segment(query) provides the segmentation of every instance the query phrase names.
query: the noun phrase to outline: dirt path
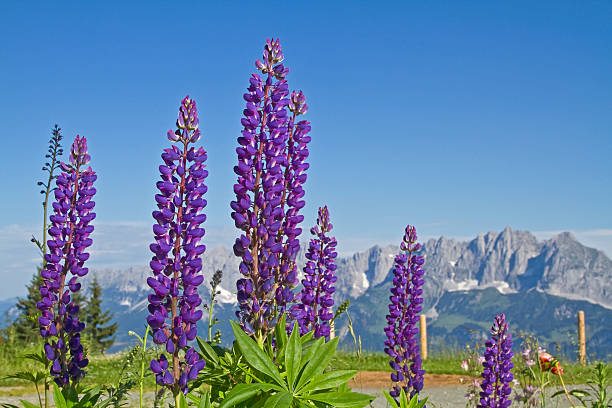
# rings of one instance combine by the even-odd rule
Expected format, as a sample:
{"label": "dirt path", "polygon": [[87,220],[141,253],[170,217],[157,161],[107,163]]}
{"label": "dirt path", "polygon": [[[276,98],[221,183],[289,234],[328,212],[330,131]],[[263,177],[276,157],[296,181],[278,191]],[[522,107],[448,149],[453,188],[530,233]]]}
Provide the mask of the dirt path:
{"label": "dirt path", "polygon": [[[368,388],[390,388],[392,383],[390,379],[390,372],[384,371],[360,371],[357,375],[349,384],[351,387]],[[426,374],[424,380],[424,387],[457,386],[461,386],[472,381],[472,377],[464,375],[442,374]]]}

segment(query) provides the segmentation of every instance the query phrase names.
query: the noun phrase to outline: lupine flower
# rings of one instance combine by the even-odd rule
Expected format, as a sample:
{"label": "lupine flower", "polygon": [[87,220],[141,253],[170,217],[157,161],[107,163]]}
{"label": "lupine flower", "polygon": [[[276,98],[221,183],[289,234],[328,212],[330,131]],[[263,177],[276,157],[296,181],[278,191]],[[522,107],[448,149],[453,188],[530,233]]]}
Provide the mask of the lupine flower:
{"label": "lupine flower", "polygon": [[542,371],[551,371],[555,375],[563,375],[563,369],[561,366],[560,362],[551,355],[544,351],[539,354],[540,367]]}
{"label": "lupine flower", "polygon": [[389,394],[396,398],[400,393],[400,386],[412,397],[420,392],[423,387],[423,377],[425,372],[422,368],[422,362],[417,338],[418,330],[416,325],[419,320],[419,314],[422,310],[422,290],[424,270],[422,268],[424,261],[423,257],[418,254],[422,247],[417,241],[417,236],[415,227],[407,225],[400,249],[405,252],[396,256],[393,272],[394,276],[390,299],[389,313],[386,317],[388,325],[385,329],[386,338],[385,343],[385,351],[391,358],[390,365],[394,371],[391,375],[391,380],[396,383]]}
{"label": "lupine flower", "polygon": [[298,226],[304,217],[298,213],[305,203],[302,199],[304,192],[302,186],[306,180],[307,158],[310,126],[307,121],[296,122],[296,118],[307,111],[304,95],[300,92],[290,95],[285,78],[289,70],[282,63],[284,57],[278,40],[267,40],[262,60],[257,60],[255,66],[265,75],[252,74],[248,91],[243,95],[247,105],[244,111],[242,136],[238,138],[238,165],[233,168],[239,179],[233,188],[237,199],[231,202],[232,214],[235,224],[243,233],[236,241],[233,248],[235,255],[242,258],[239,269],[243,277],[237,281],[239,309],[236,313],[244,330],[262,341],[273,326],[273,321],[293,299],[293,287],[298,283],[295,258],[299,249],[298,238],[302,231]]}
{"label": "lupine flower", "polygon": [[510,382],[514,379],[511,370],[513,366],[511,359],[513,355],[512,348],[512,341],[511,336],[508,332],[508,327],[503,313],[496,317],[493,325],[491,329],[491,338],[485,343],[486,347],[484,357],[482,378],[479,407],[498,408],[507,408],[511,403],[509,396],[511,392]]}
{"label": "lupine flower", "polygon": [[77,292],[81,286],[77,279],[86,275],[89,269],[83,266],[89,255],[87,248],[93,244],[90,235],[94,228],[90,223],[97,215],[92,211],[95,203],[92,199],[96,191],[93,184],[97,177],[91,167],[84,168],[90,161],[85,137],[77,136],[71,148],[69,163],[60,163],[62,173],[56,178],[55,201],[52,205],[54,214],[50,216],[51,226],[49,230],[48,251],[45,255],[45,267],[40,271],[43,282],[40,286],[41,301],[36,304],[42,315],[38,319],[40,327],[40,334],[46,341],[44,348],[47,359],[52,362],[50,372],[58,386],[70,386],[84,377],[83,368],[87,366],[88,362],[84,355],[83,347],[80,342],[80,333],[84,328],[84,323],[78,321],[79,305],[75,304],[71,298],[71,293]]}
{"label": "lupine flower", "polygon": [[327,233],[333,229],[333,225],[329,221],[329,212],[326,206],[319,208],[318,213],[317,225],[311,229],[311,234],[316,237],[311,240],[306,256],[308,260],[304,269],[305,278],[302,280],[303,288],[299,295],[300,303],[292,308],[292,313],[298,322],[301,335],[314,330],[314,338],[329,337],[330,333],[330,320],[334,317],[331,308],[334,303],[332,295],[335,291],[334,283],[338,280],[335,274],[336,267],[335,260],[338,254],[335,250],[337,243],[335,237],[328,237]]}
{"label": "lupine flower", "polygon": [[[196,325],[204,313],[197,308],[202,302],[197,290],[203,280],[201,255],[205,252],[205,246],[200,242],[205,233],[201,225],[207,217],[202,211],[207,203],[203,196],[208,191],[204,181],[208,174],[205,165],[207,155],[204,149],[190,146],[200,138],[199,122],[195,101],[186,96],[181,103],[175,131],[168,131],[168,139],[178,144],[164,150],[161,156],[164,163],[159,166],[161,181],[156,183],[160,193],[155,195],[158,210],[153,212],[155,242],[149,246],[154,255],[150,263],[154,276],[147,279],[148,284],[155,292],[147,297],[149,301],[147,322],[151,326],[154,342],[164,346],[168,357],[163,352],[159,358],[152,361],[150,367],[155,374],[157,383],[168,387],[175,396],[180,392],[187,393],[187,382],[195,379],[205,363],[188,343],[195,339],[197,332]],[[185,350],[184,357],[180,357],[179,350]]]}

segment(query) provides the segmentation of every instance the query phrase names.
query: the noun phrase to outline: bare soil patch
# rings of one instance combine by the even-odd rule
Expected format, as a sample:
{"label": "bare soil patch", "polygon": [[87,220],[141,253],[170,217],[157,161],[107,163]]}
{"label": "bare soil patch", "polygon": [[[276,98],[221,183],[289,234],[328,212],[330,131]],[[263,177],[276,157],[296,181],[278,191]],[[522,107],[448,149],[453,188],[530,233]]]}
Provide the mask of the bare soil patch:
{"label": "bare soil patch", "polygon": [[[392,384],[390,377],[390,372],[386,371],[360,371],[348,385],[352,387],[367,388],[389,388]],[[473,378],[467,375],[445,374],[425,374],[424,383],[424,387],[455,386],[469,384]]]}

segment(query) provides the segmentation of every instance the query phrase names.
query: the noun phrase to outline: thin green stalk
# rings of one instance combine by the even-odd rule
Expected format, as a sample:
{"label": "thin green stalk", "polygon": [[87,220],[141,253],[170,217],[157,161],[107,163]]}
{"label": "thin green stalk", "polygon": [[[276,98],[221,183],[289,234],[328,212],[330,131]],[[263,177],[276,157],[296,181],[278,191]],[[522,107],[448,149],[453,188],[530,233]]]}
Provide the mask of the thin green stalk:
{"label": "thin green stalk", "polygon": [[211,303],[208,309],[209,314],[208,319],[208,341],[211,342],[212,342],[212,327],[213,313],[214,301],[214,297],[212,301],[211,299]]}
{"label": "thin green stalk", "polygon": [[141,368],[140,379],[139,402],[139,408],[143,408],[144,381],[145,364],[146,356],[146,348],[147,338],[150,330],[150,326],[148,324],[146,330],[143,340],[142,338],[142,351]]}
{"label": "thin green stalk", "polygon": [[565,384],[563,380],[562,374],[559,373],[559,378],[561,382],[565,394],[572,407],[575,408],[575,406],[572,401],[568,392]]}
{"label": "thin green stalk", "polygon": [[39,402],[40,407],[42,407],[42,402],[40,393],[38,385],[38,382],[34,382]]}

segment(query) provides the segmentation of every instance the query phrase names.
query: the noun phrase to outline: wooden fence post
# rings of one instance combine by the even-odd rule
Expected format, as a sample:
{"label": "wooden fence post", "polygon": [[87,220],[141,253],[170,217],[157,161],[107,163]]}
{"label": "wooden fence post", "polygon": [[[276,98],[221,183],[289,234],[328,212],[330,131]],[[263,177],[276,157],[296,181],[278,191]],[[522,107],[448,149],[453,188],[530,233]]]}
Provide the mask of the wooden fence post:
{"label": "wooden fence post", "polygon": [[585,316],[584,311],[580,310],[578,313],[578,327],[579,349],[579,357],[581,366],[586,364],[586,346],[585,323]]}
{"label": "wooden fence post", "polygon": [[422,360],[426,360],[427,358],[427,334],[426,321],[426,317],[423,313],[420,316],[420,340],[421,356]]}

